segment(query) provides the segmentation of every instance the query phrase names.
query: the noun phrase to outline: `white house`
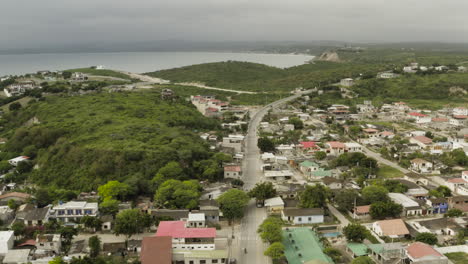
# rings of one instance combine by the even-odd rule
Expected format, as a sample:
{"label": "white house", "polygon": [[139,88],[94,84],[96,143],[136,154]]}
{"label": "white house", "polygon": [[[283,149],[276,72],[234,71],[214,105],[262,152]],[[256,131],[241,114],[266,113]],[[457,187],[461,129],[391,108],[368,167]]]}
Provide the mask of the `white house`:
{"label": "white house", "polygon": [[12,231],[0,231],[0,255],[5,255],[9,250],[13,248],[14,242],[14,232]]}
{"label": "white house", "polygon": [[284,202],[281,197],[273,197],[275,198],[266,199],[264,204],[266,209],[267,209],[268,214],[277,214],[281,213],[284,208]]}
{"label": "white house", "polygon": [[430,116],[417,112],[411,112],[406,115],[408,115],[408,119],[414,119],[416,123],[420,124],[425,123],[429,123],[433,120],[432,119]]}
{"label": "white house", "polygon": [[11,164],[13,166],[17,166],[18,164],[19,163],[30,159],[29,157],[25,156],[18,156],[18,157],[8,160],[9,164]]}
{"label": "white house", "polygon": [[324,213],[323,209],[319,208],[285,208],[282,212],[281,216],[284,221],[292,222],[294,224],[308,224],[323,223],[324,221]]}
{"label": "white house", "polygon": [[59,254],[61,250],[62,242],[62,240],[60,234],[39,234],[36,239],[36,246],[38,250],[51,251],[56,253],[54,254]]}
{"label": "white house", "polygon": [[348,152],[362,152],[362,145],[361,145],[357,143],[351,142],[346,142],[348,143],[344,143]]}
{"label": "white house", "polygon": [[389,193],[388,195],[390,199],[394,202],[403,206],[403,213],[405,216],[409,216],[422,215],[422,209],[417,202],[413,200],[405,195],[401,193]]}
{"label": "white house", "polygon": [[341,142],[334,141],[332,142],[328,142],[325,144],[326,152],[327,153],[331,155],[338,156],[346,152],[346,146],[345,144]]}
{"label": "white house", "polygon": [[64,222],[70,222],[79,223],[81,217],[86,215],[90,216],[94,216],[94,217],[98,215],[98,203],[90,203],[83,201],[72,201],[54,206],[50,212],[50,218],[55,218]]}
{"label": "white house", "polygon": [[456,107],[458,108],[454,108],[452,112],[452,115],[457,116],[468,116],[468,108],[464,107]]}
{"label": "white house", "polygon": [[354,80],[351,78],[344,78],[346,79],[342,79],[340,82],[340,85],[344,86],[349,87],[354,85]]}
{"label": "white house", "polygon": [[244,136],[242,135],[230,135],[227,137],[223,137],[222,147],[228,148],[232,148],[236,151],[234,152],[242,152],[242,148],[244,139]]}
{"label": "white house", "polygon": [[433,169],[433,164],[430,162],[423,159],[417,158],[412,160],[411,161],[411,169],[414,171],[421,173],[431,173]]}
{"label": "white house", "polygon": [[189,213],[187,221],[187,227],[191,228],[198,227],[205,227],[206,222],[205,221],[206,218],[204,213]]}

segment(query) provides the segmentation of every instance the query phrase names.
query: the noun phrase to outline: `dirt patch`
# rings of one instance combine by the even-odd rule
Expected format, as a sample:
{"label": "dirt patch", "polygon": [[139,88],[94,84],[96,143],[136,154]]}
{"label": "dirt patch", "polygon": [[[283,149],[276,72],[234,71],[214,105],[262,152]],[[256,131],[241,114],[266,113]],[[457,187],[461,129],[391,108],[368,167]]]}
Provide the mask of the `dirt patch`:
{"label": "dirt patch", "polygon": [[322,53],[318,60],[322,61],[339,62],[341,61],[338,54],[335,52],[329,51],[325,51],[327,52]]}

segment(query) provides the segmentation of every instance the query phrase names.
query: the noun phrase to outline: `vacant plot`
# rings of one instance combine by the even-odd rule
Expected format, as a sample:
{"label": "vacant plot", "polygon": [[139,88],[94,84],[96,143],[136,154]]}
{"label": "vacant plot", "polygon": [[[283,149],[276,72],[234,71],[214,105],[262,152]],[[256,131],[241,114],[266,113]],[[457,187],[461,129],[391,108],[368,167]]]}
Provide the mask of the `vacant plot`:
{"label": "vacant plot", "polygon": [[383,178],[396,178],[403,177],[404,175],[402,172],[395,168],[391,167],[387,165],[381,165],[377,173],[377,176]]}
{"label": "vacant plot", "polygon": [[456,252],[454,253],[450,253],[444,254],[455,264],[468,264],[468,254],[463,252]]}

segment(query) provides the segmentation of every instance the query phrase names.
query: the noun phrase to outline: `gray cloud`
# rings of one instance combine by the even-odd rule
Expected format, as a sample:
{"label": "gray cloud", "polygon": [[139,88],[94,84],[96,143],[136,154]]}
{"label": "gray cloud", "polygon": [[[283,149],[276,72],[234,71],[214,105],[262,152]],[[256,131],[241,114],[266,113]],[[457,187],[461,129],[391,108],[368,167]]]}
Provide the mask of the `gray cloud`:
{"label": "gray cloud", "polygon": [[337,40],[361,42],[406,41],[427,41],[468,42],[468,28],[466,24],[468,1],[456,0],[433,1],[423,0],[130,0],[85,0],[75,1],[53,0],[2,0],[0,22],[0,49],[19,47],[34,47],[44,45],[61,45],[87,43],[102,43],[107,44],[137,41],[153,41],[171,39],[180,39],[198,41],[294,41]]}

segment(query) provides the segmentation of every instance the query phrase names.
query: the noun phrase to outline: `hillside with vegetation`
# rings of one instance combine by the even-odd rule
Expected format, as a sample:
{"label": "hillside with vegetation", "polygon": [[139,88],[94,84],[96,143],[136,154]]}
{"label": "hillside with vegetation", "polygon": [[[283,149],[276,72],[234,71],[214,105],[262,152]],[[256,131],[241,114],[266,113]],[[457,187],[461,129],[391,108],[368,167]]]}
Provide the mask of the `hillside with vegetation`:
{"label": "hillside with vegetation", "polygon": [[117,71],[106,69],[85,68],[84,68],[78,68],[74,69],[71,69],[64,71],[72,73],[75,72],[79,72],[90,75],[95,76],[103,76],[117,78],[127,80],[132,80],[132,78],[128,75]]}
{"label": "hillside with vegetation", "polygon": [[[153,193],[156,185],[167,178],[182,180],[190,179],[217,180],[222,174],[220,156],[209,151],[209,146],[196,134],[201,131],[216,130],[219,126],[218,121],[204,117],[187,100],[166,101],[160,100],[160,93],[156,90],[147,90],[139,92],[119,93],[102,93],[71,97],[51,96],[33,103],[23,109],[5,114],[2,123],[3,128],[2,137],[8,138],[8,142],[2,146],[1,163],[18,155],[26,155],[33,158],[36,169],[27,168],[20,174],[14,173],[7,176],[7,180],[18,182],[26,181],[45,186],[84,191],[92,190],[110,180],[117,180],[127,183],[137,189],[135,193]],[[158,173],[158,179],[154,179]]]}

